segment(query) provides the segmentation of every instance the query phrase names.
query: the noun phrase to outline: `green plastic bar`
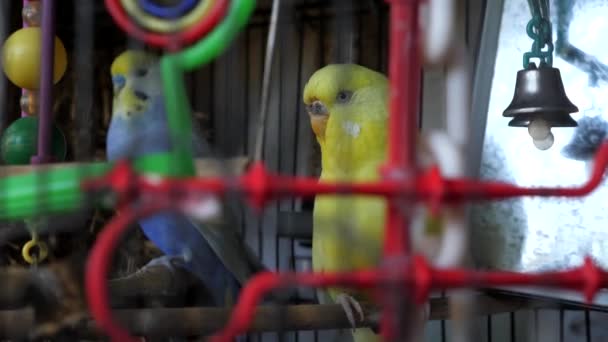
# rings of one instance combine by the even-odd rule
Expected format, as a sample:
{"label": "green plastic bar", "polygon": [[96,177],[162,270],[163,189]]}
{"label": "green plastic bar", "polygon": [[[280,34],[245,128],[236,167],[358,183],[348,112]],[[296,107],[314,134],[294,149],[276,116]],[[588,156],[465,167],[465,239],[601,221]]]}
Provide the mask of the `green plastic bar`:
{"label": "green plastic bar", "polygon": [[233,0],[226,17],[215,29],[202,40],[184,51],[165,55],[161,60],[161,71],[163,82],[167,113],[169,113],[168,122],[173,144],[171,165],[174,173],[178,173],[183,176],[193,175],[195,172],[192,148],[192,113],[186,93],[184,78],[184,72],[193,70],[200,67],[209,62],[224,52],[240,30],[246,25],[255,7],[255,0]]}
{"label": "green plastic bar", "polygon": [[171,164],[175,170],[180,170],[183,176],[194,175],[194,169],[192,145],[192,117],[191,110],[185,89],[182,71],[174,59],[164,57],[161,61],[161,69],[166,107],[168,115],[168,123],[171,136],[172,147],[172,151],[171,155],[172,159]]}
{"label": "green plastic bar", "polygon": [[110,169],[111,165],[107,163],[92,163],[70,167],[65,167],[41,171],[34,171],[24,174],[10,176],[0,179],[0,220],[7,220],[31,218],[46,214],[57,214],[62,212],[78,210],[86,203],[85,194],[81,189],[81,182],[88,177],[102,175]]}
{"label": "green plastic bar", "polygon": [[[81,209],[88,205],[86,195],[81,188],[81,182],[91,177],[102,176],[112,169],[113,163],[96,163],[82,164],[32,172],[0,178],[0,220],[12,220],[30,218],[43,215],[58,214]],[[154,154],[134,160],[134,167],[137,171],[152,174],[159,174],[173,176],[179,176],[170,164],[171,156],[167,154]]]}

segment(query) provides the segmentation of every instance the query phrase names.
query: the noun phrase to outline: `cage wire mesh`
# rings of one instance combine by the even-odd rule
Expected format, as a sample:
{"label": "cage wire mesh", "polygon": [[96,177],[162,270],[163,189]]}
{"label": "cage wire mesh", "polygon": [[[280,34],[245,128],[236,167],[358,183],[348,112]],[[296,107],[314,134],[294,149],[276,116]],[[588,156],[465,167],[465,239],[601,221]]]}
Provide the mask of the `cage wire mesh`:
{"label": "cage wire mesh", "polygon": [[[389,6],[383,1],[315,1],[283,0],[280,5],[272,66],[269,71],[264,68],[272,1],[259,1],[251,20],[226,51],[211,63],[185,76],[196,132],[206,138],[212,150],[202,173],[229,177],[244,173],[246,162],[255,156],[264,73],[271,72],[263,144],[263,159],[267,168],[282,174],[319,177],[320,171],[320,152],[302,102],[302,91],[309,77],[322,66],[333,63],[356,63],[387,74]],[[102,335],[87,322],[82,280],[86,253],[115,211],[85,206],[75,212],[46,217],[37,222],[41,239],[49,245],[49,257],[37,267],[37,273],[21,272],[31,267],[21,258],[21,247],[32,237],[26,227],[34,223],[19,221],[3,222],[0,230],[1,276],[6,288],[0,291],[0,338],[43,337],[77,339],[99,339]],[[55,32],[66,47],[68,64],[66,74],[53,88],[53,120],[67,137],[67,162],[105,161],[106,140],[113,109],[113,88],[109,65],[125,49],[145,49],[159,53],[122,32],[108,14],[100,0],[56,1]],[[589,311],[577,303],[516,293],[494,291],[476,296],[471,341],[602,341],[608,339],[603,327],[608,316],[597,308]],[[230,223],[269,270],[311,272],[312,200],[286,199],[268,205],[259,215],[235,194],[229,194],[223,202],[232,216]],[[153,316],[158,307],[176,308],[209,305],[209,293],[188,273],[173,274],[180,284],[173,284],[166,275],[143,275],[136,272],[163,253],[137,229],[132,229],[122,239],[114,257],[110,278],[113,309],[138,309]],[[493,15],[503,16],[502,6],[479,0],[460,1],[465,37],[471,60],[481,64],[484,53],[478,52],[480,39],[491,22],[502,19],[501,34],[509,21]],[[420,126],[422,131],[445,126],[445,68],[429,67],[423,72]],[[304,331],[249,333],[245,338],[249,341],[348,341],[349,330],[311,329]],[[447,319],[448,306],[444,292],[433,295],[431,318],[425,329],[425,341],[455,341],[453,324]],[[3,77],[0,81],[1,126],[3,133],[19,116],[20,89]],[[0,35],[4,40],[21,26],[22,1],[3,1],[0,5]],[[282,294],[276,304],[316,304],[316,292],[310,288],[300,287]],[[349,253],[365,253],[365,242],[352,235],[349,222],[332,222],[342,238],[354,246]],[[281,310],[269,312],[264,318],[278,322],[267,326],[280,327],[287,315]],[[179,319],[187,320],[190,316],[174,314],[158,321],[179,330]],[[8,166],[0,168],[0,175],[4,177],[23,171]],[[354,209],[341,201],[334,211],[349,214]],[[504,0],[506,8],[523,5],[524,1]],[[40,172],[36,184],[43,186],[51,181]],[[190,333],[201,321],[184,323]],[[602,2],[580,0],[576,6]],[[174,286],[174,293],[167,294],[166,286]],[[135,319],[130,321],[140,328],[144,324]],[[163,327],[152,329],[162,336]],[[41,197],[40,206],[49,204]],[[55,295],[59,288],[64,297]],[[209,317],[210,325],[218,320]]]}

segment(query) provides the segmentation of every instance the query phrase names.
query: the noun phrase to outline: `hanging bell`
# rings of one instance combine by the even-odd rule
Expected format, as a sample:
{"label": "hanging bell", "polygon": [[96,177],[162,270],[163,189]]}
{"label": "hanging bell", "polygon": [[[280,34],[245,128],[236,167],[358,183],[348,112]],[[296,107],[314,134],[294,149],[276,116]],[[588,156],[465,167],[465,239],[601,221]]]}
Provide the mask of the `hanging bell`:
{"label": "hanging bell", "polygon": [[518,71],[514,96],[513,100],[503,113],[503,117],[511,117],[513,118],[508,125],[514,127],[528,127],[530,123],[536,120],[541,120],[547,123],[551,127],[577,127],[577,122],[570,117],[570,113],[578,112],[578,108],[570,102],[565,92],[562,81],[559,69],[551,67],[542,62],[538,68],[534,63],[529,63],[528,68]]}

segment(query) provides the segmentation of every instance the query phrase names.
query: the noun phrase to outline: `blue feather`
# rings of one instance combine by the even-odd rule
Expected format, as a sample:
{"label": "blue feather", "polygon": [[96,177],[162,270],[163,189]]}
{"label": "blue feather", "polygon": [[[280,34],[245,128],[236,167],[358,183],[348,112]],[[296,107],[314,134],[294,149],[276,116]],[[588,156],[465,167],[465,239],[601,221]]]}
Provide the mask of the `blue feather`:
{"label": "blue feather", "polygon": [[222,306],[229,304],[225,302],[227,291],[232,299],[236,300],[240,287],[239,282],[226,267],[212,249],[207,241],[201,234],[193,222],[183,215],[170,212],[164,212],[139,221],[139,224],[147,238],[154,242],[159,249],[167,256],[183,257],[185,261],[184,268],[196,275],[205,286],[212,294],[215,305]]}

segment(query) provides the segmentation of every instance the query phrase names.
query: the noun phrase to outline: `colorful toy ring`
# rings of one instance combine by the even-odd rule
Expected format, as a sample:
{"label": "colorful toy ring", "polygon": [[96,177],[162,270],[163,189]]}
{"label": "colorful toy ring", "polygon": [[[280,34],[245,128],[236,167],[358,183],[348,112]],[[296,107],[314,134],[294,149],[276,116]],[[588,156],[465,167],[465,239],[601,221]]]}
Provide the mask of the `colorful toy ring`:
{"label": "colorful toy ring", "polygon": [[138,4],[144,0],[120,0],[121,5],[128,15],[143,28],[149,31],[167,34],[185,30],[199,22],[208,15],[215,0],[200,0],[193,9],[182,17],[170,19],[159,18],[149,13]]}
{"label": "colorful toy ring", "polygon": [[152,32],[148,32],[137,26],[137,24],[132,22],[128,15],[122,7],[119,0],[105,0],[106,7],[116,23],[121,29],[133,37],[155,47],[163,48],[172,51],[178,50],[184,45],[188,45],[200,39],[220,22],[228,7],[229,0],[207,0],[215,2],[210,10],[208,15],[203,18],[195,25],[183,31],[171,34],[161,34]]}
{"label": "colorful toy ring", "polygon": [[193,0],[180,0],[180,2],[175,5],[160,5],[153,0],[139,0],[138,3],[140,8],[149,13],[157,17],[162,18],[174,19],[179,17],[192,10],[196,4],[201,1]]}

